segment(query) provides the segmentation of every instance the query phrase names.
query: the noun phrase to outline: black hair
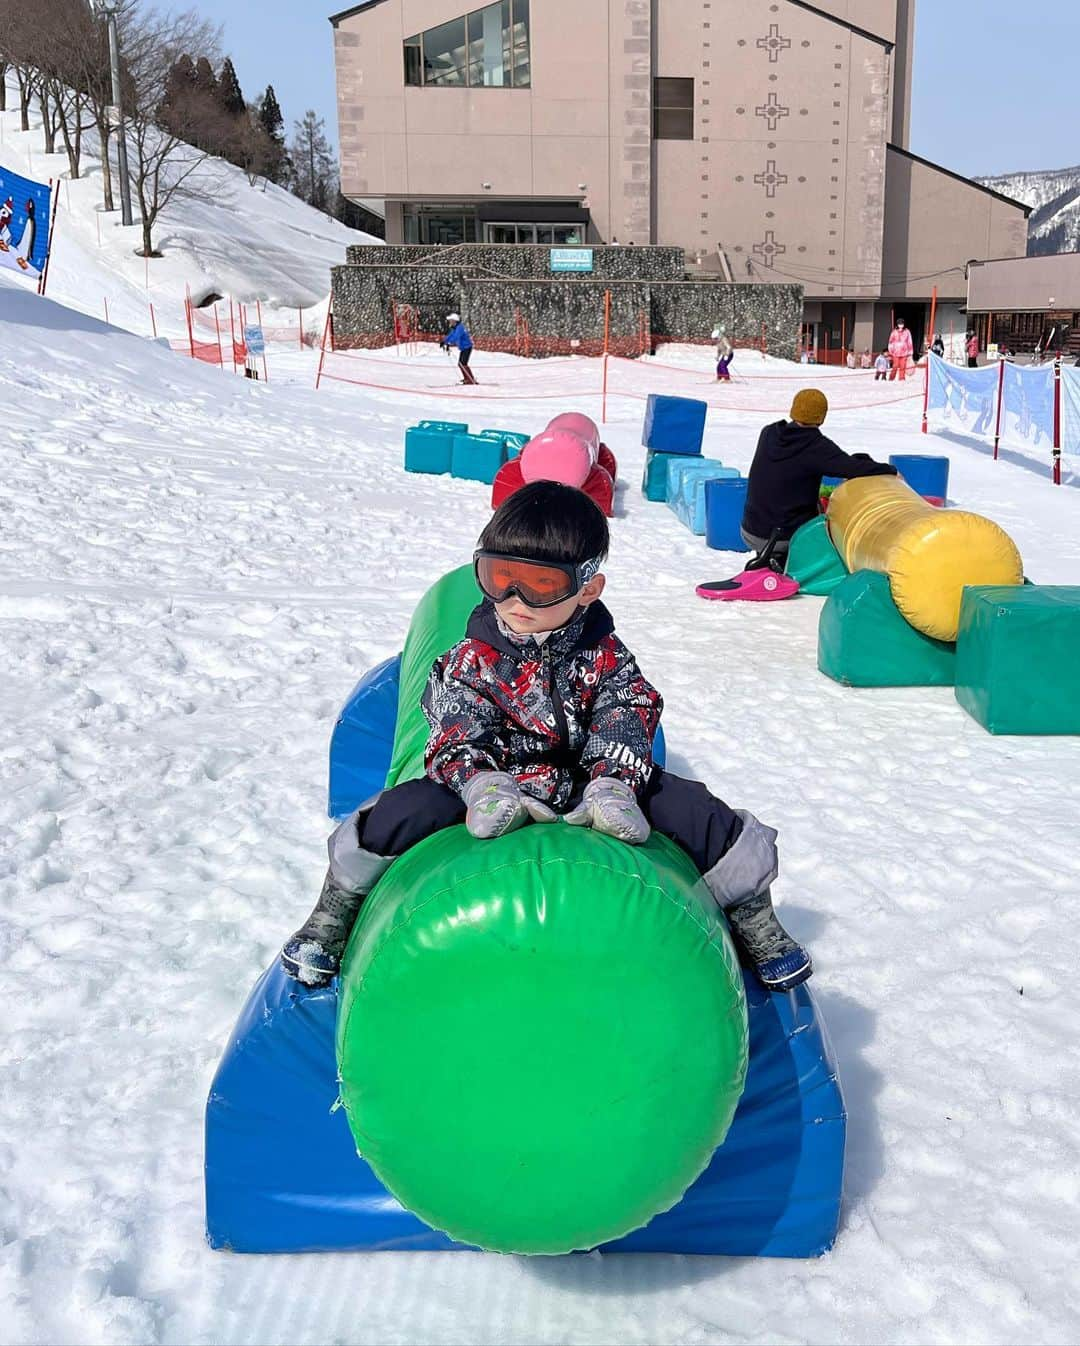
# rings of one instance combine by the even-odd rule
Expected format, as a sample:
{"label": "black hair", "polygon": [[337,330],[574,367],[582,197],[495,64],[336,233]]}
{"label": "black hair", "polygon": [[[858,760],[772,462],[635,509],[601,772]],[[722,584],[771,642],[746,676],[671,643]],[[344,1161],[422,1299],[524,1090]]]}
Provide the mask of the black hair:
{"label": "black hair", "polygon": [[596,504],[581,490],[551,481],[538,481],[521,487],[499,507],[481,534],[479,544],[480,549],[544,561],[580,563],[593,558],[605,558],[609,549],[609,532],[605,516]]}

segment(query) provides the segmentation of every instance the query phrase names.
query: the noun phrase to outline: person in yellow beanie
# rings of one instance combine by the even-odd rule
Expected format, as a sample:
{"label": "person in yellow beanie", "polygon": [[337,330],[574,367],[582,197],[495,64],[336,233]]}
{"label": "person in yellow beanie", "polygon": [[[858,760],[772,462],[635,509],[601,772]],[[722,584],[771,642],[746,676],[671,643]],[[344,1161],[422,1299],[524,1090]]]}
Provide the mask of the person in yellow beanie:
{"label": "person in yellow beanie", "polygon": [[785,558],[793,532],[817,515],[822,477],[848,478],[896,473],[894,466],[878,462],[863,453],[849,455],[820,431],[829,411],[826,395],[818,389],[806,388],[795,394],[789,418],[766,426],[761,432],[749,474],[746,503],[740,531],[744,541],[760,555],[771,543],[771,556],[778,564]]}

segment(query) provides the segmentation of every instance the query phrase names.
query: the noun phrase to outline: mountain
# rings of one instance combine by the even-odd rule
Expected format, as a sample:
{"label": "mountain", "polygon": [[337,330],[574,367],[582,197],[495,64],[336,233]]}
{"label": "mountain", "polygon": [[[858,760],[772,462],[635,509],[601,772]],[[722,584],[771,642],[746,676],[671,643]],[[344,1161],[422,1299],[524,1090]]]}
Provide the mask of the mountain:
{"label": "mountain", "polygon": [[992,190],[1034,207],[1033,213],[1029,218],[1028,255],[1046,255],[1080,250],[1080,166],[1070,168],[1017,173],[974,179]]}

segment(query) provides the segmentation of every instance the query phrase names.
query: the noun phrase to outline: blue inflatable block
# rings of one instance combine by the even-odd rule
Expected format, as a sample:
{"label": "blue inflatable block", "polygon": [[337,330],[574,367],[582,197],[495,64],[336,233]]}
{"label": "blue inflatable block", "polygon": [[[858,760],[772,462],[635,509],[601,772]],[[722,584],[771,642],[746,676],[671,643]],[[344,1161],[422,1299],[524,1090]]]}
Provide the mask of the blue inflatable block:
{"label": "blue inflatable block", "polygon": [[498,436],[502,438],[506,449],[507,461],[518,457],[524,446],[529,442],[530,436],[520,432],[514,432],[495,429],[486,429],[479,432],[483,436]]}
{"label": "blue inflatable block", "polygon": [[652,450],[648,450],[642,484],[642,492],[648,501],[667,501],[668,477],[670,464],[701,461],[700,455],[686,455],[662,453]]}
{"label": "blue inflatable block", "polygon": [[938,497],[943,500],[947,499],[950,460],[947,456],[927,455],[907,455],[899,454],[889,456],[889,463],[897,468],[899,474],[918,495]]}
{"label": "blue inflatable block", "polygon": [[418,429],[433,430],[453,435],[459,433],[468,433],[468,423],[427,420],[421,420]]}
{"label": "blue inflatable block", "polygon": [[697,454],[701,453],[707,410],[707,402],[694,399],[653,394],[648,397],[644,423],[642,442],[645,448],[660,452],[684,454]]}
{"label": "blue inflatable block", "polygon": [[716,460],[698,458],[685,460],[672,465],[668,472],[668,503],[679,519],[696,535],[704,535],[706,527],[704,484],[710,479],[736,479],[741,475],[737,469],[725,467]]}
{"label": "blue inflatable block", "polygon": [[492,484],[500,468],[507,460],[507,451],[501,432],[485,432],[477,435],[459,434],[455,435],[452,442],[451,473],[455,478],[477,481]]}
{"label": "blue inflatable block", "polygon": [[751,550],[741,536],[740,527],[745,507],[748,483],[747,479],[739,477],[732,479],[711,479],[704,484],[705,508],[705,531],[707,546],[714,549],[739,552]]}
{"label": "blue inflatable block", "polygon": [[406,429],[404,461],[405,470],[411,472],[435,474],[449,473],[451,469],[453,434],[440,429],[419,426]]}
{"label": "blue inflatable block", "polygon": [[[308,992],[287,978],[276,963],[258,981],[239,1018],[211,1087],[206,1113],[205,1156],[207,1235],[212,1247],[252,1253],[354,1250],[457,1250],[459,1246],[400,1206],[358,1155],[338,1095],[335,1052],[336,988]],[[604,1247],[608,1251],[808,1257],[826,1252],[835,1238],[839,1216],[846,1122],[835,1062],[807,986],[783,996],[770,995],[745,973],[749,1023],[749,1066],[745,1090],[726,1141],[680,1202],[636,1232]],[[345,737],[332,757],[330,793],[334,812],[347,812],[369,794],[370,773],[386,767],[396,711],[397,660],[390,660],[360,682],[342,713],[338,726],[371,726],[370,754],[358,734],[350,741],[358,759],[345,761]],[[656,758],[662,762],[663,744],[658,735]]]}
{"label": "blue inflatable block", "polygon": [[333,818],[344,817],[383,788],[391,762],[396,722],[401,658],[399,654],[374,668],[356,684],[345,703],[331,736],[329,758],[328,814]]}

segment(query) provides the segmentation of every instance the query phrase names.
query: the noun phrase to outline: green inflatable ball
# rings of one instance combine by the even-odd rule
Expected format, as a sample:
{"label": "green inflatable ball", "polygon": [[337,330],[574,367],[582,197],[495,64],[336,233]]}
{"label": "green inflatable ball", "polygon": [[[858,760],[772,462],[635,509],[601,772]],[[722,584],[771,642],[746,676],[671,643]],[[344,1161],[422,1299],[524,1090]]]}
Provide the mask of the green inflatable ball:
{"label": "green inflatable ball", "polygon": [[365,904],[341,970],[337,1039],[341,1095],[359,1152],[402,1205],[459,1242],[506,1253],[555,1254],[586,1249],[627,1234],[676,1204],[724,1139],[742,1092],[747,1062],[747,1022],[742,977],[724,922],[685,853],[660,836],[639,848],[560,823],[530,826],[496,841],[477,842],[460,826],[432,836],[396,861]]}

